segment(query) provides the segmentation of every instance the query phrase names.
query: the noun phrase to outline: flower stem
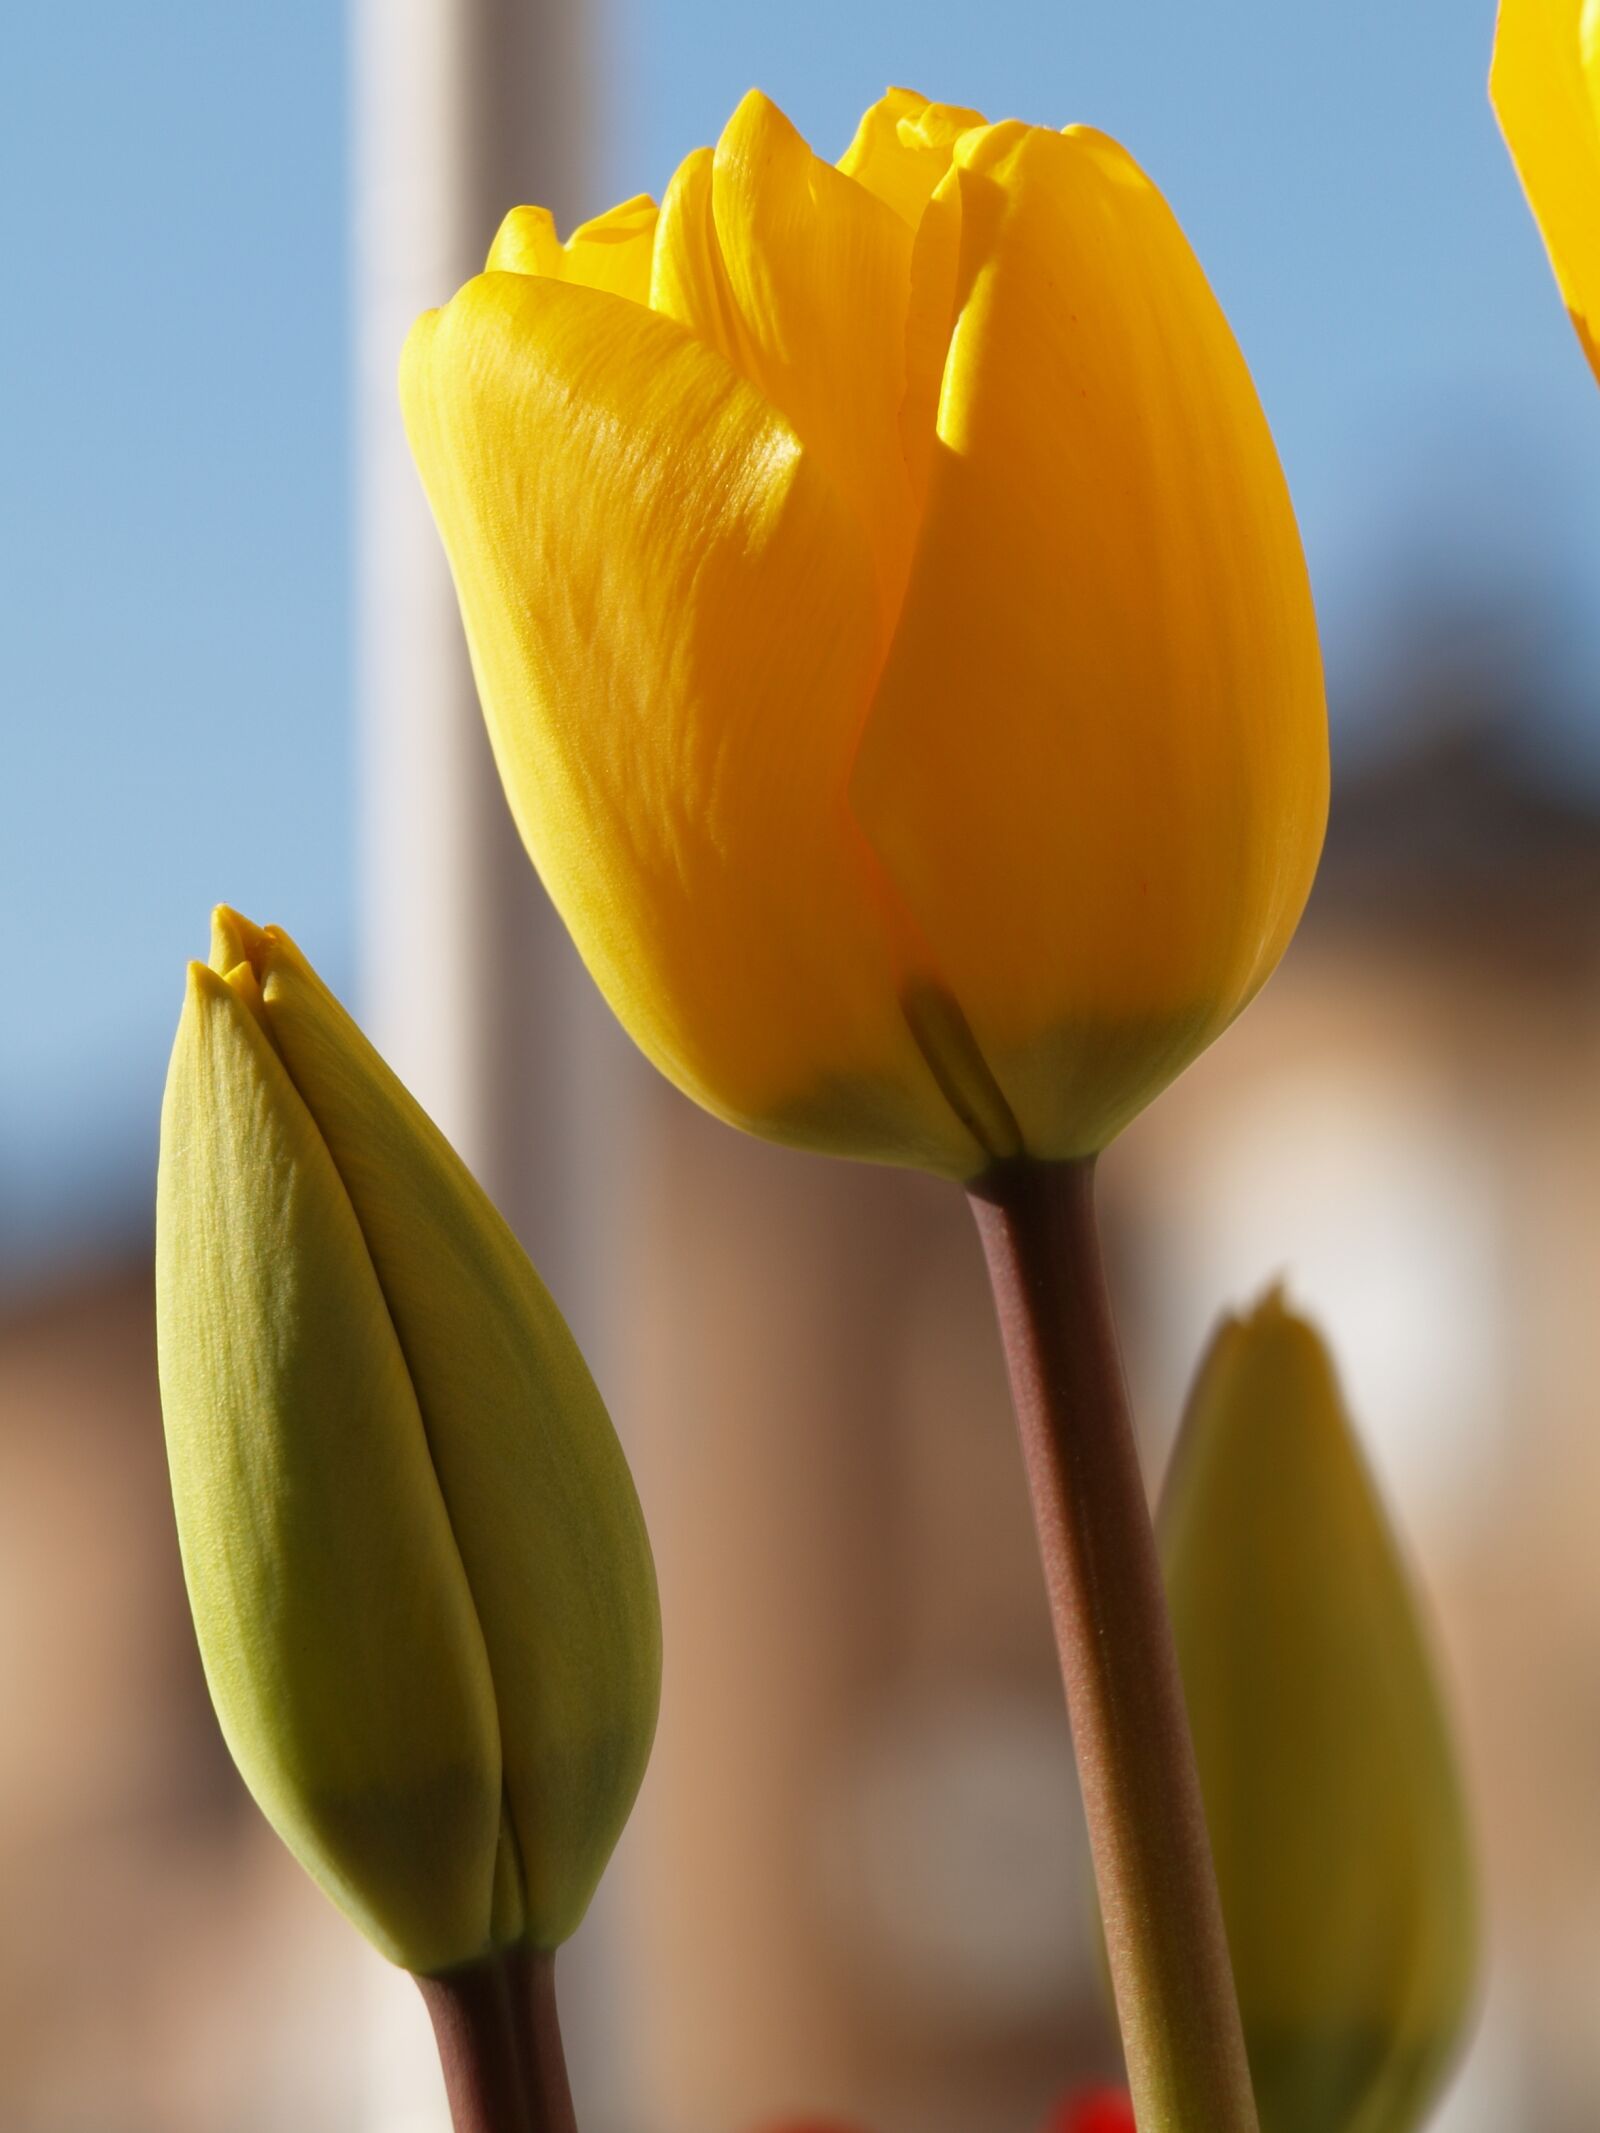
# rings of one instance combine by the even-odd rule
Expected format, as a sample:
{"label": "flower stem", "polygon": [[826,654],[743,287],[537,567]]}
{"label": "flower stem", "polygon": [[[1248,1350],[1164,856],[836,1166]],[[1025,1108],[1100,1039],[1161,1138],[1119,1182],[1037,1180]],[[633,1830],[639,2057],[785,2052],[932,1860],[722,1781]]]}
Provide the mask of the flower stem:
{"label": "flower stem", "polygon": [[455,2133],[575,2133],[575,2122],[556,2010],[553,1954],[518,1950],[493,1955],[441,1975],[416,1977],[433,2024]]}
{"label": "flower stem", "polygon": [[1256,2133],[1256,2115],[1184,1699],[1100,1254],[1090,1161],[996,1164],[969,1189],[996,1301],[1070,1716],[1127,2067],[1140,2133]]}
{"label": "flower stem", "polygon": [[511,1985],[514,2020],[529,2107],[529,2123],[532,2133],[576,2133],[576,2123],[558,2017],[555,1989],[555,1952],[520,1950],[511,1958]]}

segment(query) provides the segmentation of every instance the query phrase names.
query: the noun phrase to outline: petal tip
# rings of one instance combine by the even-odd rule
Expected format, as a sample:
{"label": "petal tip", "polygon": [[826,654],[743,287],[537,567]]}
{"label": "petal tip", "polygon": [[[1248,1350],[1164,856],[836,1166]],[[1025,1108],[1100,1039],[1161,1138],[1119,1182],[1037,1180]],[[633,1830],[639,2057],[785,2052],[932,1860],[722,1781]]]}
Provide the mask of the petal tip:
{"label": "petal tip", "polygon": [[728,121],[719,140],[717,151],[719,155],[735,152],[749,139],[806,145],[799,130],[776,102],[763,90],[753,87],[744,94]]}
{"label": "petal tip", "polygon": [[220,902],[212,910],[209,967],[220,976],[242,962],[255,963],[264,951],[268,933],[232,907]]}
{"label": "petal tip", "polygon": [[186,1005],[201,1005],[215,998],[219,992],[226,992],[226,987],[221,975],[208,963],[192,958],[186,965]]}
{"label": "petal tip", "polygon": [[484,271],[535,274],[555,271],[560,261],[562,246],[550,209],[537,205],[520,205],[510,209],[502,219],[487,254]]}
{"label": "petal tip", "polygon": [[1294,1307],[1289,1298],[1286,1275],[1280,1272],[1274,1276],[1243,1315],[1243,1322],[1253,1327],[1270,1327],[1291,1322],[1301,1322],[1301,1315]]}

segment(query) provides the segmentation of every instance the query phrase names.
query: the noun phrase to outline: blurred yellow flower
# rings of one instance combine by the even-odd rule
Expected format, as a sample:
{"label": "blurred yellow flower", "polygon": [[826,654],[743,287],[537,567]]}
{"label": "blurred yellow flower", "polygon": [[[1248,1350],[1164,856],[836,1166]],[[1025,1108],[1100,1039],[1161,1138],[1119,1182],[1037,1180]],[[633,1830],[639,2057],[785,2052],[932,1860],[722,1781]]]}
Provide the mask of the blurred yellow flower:
{"label": "blurred yellow flower", "polygon": [[837,167],[817,158],[769,100],[749,94],[716,145],[685,160],[659,208],[636,198],[560,242],[542,209],[513,211],[482,274],[412,331],[401,390],[413,447],[448,550],[497,759],[524,839],[599,984],[638,1043],[681,1087],[724,1118],[779,1139],[971,1177],[998,1156],[1080,1156],[1100,1147],[1241,1009],[1275,966],[1300,915],[1319,853],[1327,796],[1325,711],[1314,613],[1290,501],[1254,387],[1216,300],[1164,200],[1122,148],[1085,128],[1058,134],[893,91],[869,112]]}
{"label": "blurred yellow flower", "polygon": [[232,1755],[261,1807],[302,1863],[385,1955],[418,1973],[444,1970],[515,1942],[554,1947],[579,1921],[637,1791],[653,1733],[659,1685],[659,1619],[648,1541],[621,1449],[576,1344],[524,1254],[460,1161],[282,932],[218,911],[209,966],[193,964],[164,1099],[157,1209],[157,1309],[162,1402],[185,1573],[210,1690]]}
{"label": "blurred yellow flower", "polygon": [[1493,105],[1544,240],[1567,308],[1592,367],[1600,378],[1600,0],[1500,0],[1490,84]]}
{"label": "blurred yellow flower", "polygon": [[1472,1849],[1451,1736],[1409,1578],[1357,1445],[1328,1353],[1317,1332],[1272,1293],[1247,1318],[1224,1321],[1199,1371],[1161,1502],[1158,1528],[1262,2133],[1411,2133],[1425,2115],[1470,2018],[1477,1949]]}

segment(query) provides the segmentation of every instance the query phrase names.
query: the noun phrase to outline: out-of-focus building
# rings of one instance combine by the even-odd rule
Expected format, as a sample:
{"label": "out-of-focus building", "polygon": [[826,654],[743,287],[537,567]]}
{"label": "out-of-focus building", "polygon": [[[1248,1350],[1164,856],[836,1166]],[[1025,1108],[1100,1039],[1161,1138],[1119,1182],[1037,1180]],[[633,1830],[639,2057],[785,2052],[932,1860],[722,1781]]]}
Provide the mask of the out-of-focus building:
{"label": "out-of-focus building", "polygon": [[290,1861],[238,1785],[209,1709],[184,1598],[166,1478],[157,1393],[149,1266],[143,1253],[99,1263],[10,1305],[0,1317],[0,2013],[0,2123],[11,2133],[285,2133],[349,2127],[356,2086],[346,2062],[351,2013],[333,1983],[348,1969],[347,1932]]}

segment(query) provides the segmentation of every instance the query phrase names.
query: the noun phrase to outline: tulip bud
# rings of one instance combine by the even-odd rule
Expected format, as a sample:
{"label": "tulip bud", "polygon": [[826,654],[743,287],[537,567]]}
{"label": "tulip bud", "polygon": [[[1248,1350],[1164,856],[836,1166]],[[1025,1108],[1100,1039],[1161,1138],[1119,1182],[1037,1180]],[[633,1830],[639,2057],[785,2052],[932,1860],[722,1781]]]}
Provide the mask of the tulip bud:
{"label": "tulip bud", "polygon": [[727,1120],[779,1140],[971,1178],[999,1159],[1093,1154],[1218,1034],[1266,981],[1294,930],[1315,870],[1327,807],[1327,734],[1317,629],[1294,515],[1261,406],[1221,309],[1165,200],[1125,150],[1095,131],[1003,124],[896,89],[872,110],[837,166],[817,157],[767,98],[747,95],[715,146],[689,155],[656,210],[635,198],[559,242],[544,210],[513,210],[481,275],[413,329],[401,371],[407,430],[451,563],[496,757],[524,842],[596,979],[636,1041],[683,1090]]}
{"label": "tulip bud", "polygon": [[1561,293],[1590,364],[1600,378],[1600,9],[1593,0],[1500,0],[1490,84],[1494,108],[1548,251]]}
{"label": "tulip bud", "polygon": [[438,1972],[516,1942],[552,1948],[577,1925],[637,1792],[653,1733],[659,1686],[659,1617],[648,1541],[626,1463],[581,1354],[524,1253],[464,1166],[282,932],[218,911],[209,966],[193,965],[164,1098],[157,1208],[157,1310],[162,1397],[179,1539],[206,1676],[228,1746],[256,1801],[303,1865],[385,1955],[415,1972]]}
{"label": "tulip bud", "polygon": [[1166,1577],[1263,2133],[1407,2133],[1423,2115],[1466,2026],[1475,1966],[1475,1908],[1469,1832],[1450,1732],[1410,1582],[1347,1418],[1330,1358],[1318,1334],[1273,1292],[1247,1318],[1224,1320],[1199,1371],[1158,1516]]}

